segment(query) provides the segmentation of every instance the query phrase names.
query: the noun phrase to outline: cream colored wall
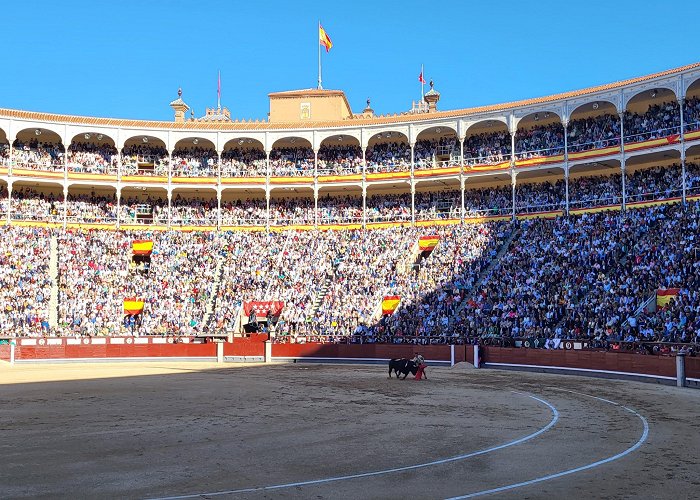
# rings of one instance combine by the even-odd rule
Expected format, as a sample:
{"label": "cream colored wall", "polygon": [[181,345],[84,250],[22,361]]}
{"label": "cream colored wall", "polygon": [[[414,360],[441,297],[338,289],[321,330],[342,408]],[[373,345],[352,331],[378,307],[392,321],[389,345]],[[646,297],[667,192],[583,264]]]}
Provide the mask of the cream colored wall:
{"label": "cream colored wall", "polygon": [[[278,97],[270,97],[270,113],[269,120],[271,123],[308,121],[334,121],[348,119],[351,115],[351,110],[347,107],[347,102],[341,95],[321,96],[302,96]],[[310,104],[310,116],[306,119],[302,119],[301,112],[301,107],[302,103],[306,103]]]}

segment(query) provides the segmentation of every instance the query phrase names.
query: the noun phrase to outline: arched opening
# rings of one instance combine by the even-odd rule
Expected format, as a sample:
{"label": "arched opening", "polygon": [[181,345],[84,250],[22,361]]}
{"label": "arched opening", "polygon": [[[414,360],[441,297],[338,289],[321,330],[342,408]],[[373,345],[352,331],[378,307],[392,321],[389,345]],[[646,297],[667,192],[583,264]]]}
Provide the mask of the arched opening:
{"label": "arched opening", "polygon": [[626,143],[633,143],[669,137],[680,133],[680,114],[679,107],[675,93],[668,89],[660,88],[659,89],[647,90],[641,92],[636,95],[627,103],[624,128]]}
{"label": "arched opening", "polygon": [[168,153],[165,143],[160,139],[150,136],[145,135],[129,138],[125,143],[122,153],[122,175],[168,176],[169,162]]}
{"label": "arched opening", "polygon": [[622,184],[620,164],[619,160],[611,160],[577,165],[570,168],[569,181],[569,205],[570,209],[595,207],[621,204],[622,198]]}
{"label": "arched opening", "polygon": [[14,168],[44,171],[63,171],[65,164],[65,149],[60,136],[56,133],[47,129],[37,128],[35,129],[24,129],[18,133],[13,145],[14,164]]}
{"label": "arched opening", "polygon": [[626,178],[626,199],[628,203],[639,201],[674,198],[682,196],[682,170],[680,158],[680,152],[671,150],[633,157],[627,160],[625,172]]}
{"label": "arched opening", "polygon": [[8,168],[10,165],[10,151],[9,147],[10,145],[6,133],[3,129],[0,129],[0,166]]}
{"label": "arched opening", "polygon": [[684,129],[686,133],[700,130],[700,78],[691,83],[686,92],[686,96],[684,102]]}
{"label": "arched opening", "polygon": [[271,191],[270,206],[270,226],[307,225],[312,225],[315,223],[313,189],[307,188],[278,188]]}
{"label": "arched opening", "polygon": [[358,186],[347,186],[345,187],[331,187],[327,189],[320,189],[318,203],[318,222],[319,226],[337,224],[361,224],[363,207],[362,196],[362,189]]}
{"label": "arched opening", "polygon": [[127,225],[166,225],[168,221],[168,207],[167,190],[162,188],[145,187],[130,187],[122,188],[120,203],[119,220],[120,224]]}
{"label": "arched opening", "polygon": [[415,170],[419,170],[435,168],[443,168],[451,166],[458,166],[460,162],[460,145],[457,136],[456,131],[449,127],[441,126],[437,126],[421,131],[418,135],[414,150],[414,166]]}
{"label": "arched opening", "polygon": [[221,226],[265,226],[267,222],[267,205],[264,190],[248,189],[226,189],[222,191],[221,208]]}
{"label": "arched opening", "polygon": [[376,134],[369,139],[366,155],[366,173],[393,172],[401,172],[410,171],[411,161],[411,151],[407,136],[402,133],[389,131]]}
{"label": "arched opening", "polygon": [[360,174],[362,171],[362,153],[359,141],[354,136],[340,135],[336,135],[327,138],[322,141],[318,153],[318,158],[317,171],[318,175],[341,175]]}
{"label": "arched opening", "polygon": [[390,184],[371,185],[367,187],[366,215],[368,223],[389,222],[411,223],[411,213],[412,199],[410,189],[408,183],[396,183]]}
{"label": "arched opening", "polygon": [[199,226],[217,226],[217,201],[216,190],[212,189],[176,189],[172,191],[171,208],[171,225],[186,226],[192,225]]}
{"label": "arched opening", "polygon": [[527,213],[546,212],[558,210],[562,210],[565,206],[565,194],[564,173],[563,169],[557,168],[554,168],[543,171],[541,170],[518,173],[516,180],[516,196],[515,200],[516,214]]}
{"label": "arched opening", "polygon": [[69,187],[66,208],[66,219],[67,223],[82,223],[115,224],[118,218],[116,189],[108,186],[96,186],[74,185]]}
{"label": "arched opening", "polygon": [[461,211],[461,197],[460,184],[458,179],[446,179],[433,182],[420,183],[416,186],[415,199],[415,221],[426,221],[452,219],[459,219]]}
{"label": "arched opening", "polygon": [[0,218],[7,219],[9,207],[8,202],[8,185],[6,181],[0,180]]}
{"label": "arched opening", "polygon": [[686,156],[686,195],[689,196],[700,195],[700,144],[687,149]]}
{"label": "arched opening", "polygon": [[314,176],[314,154],[311,143],[305,139],[297,137],[287,137],[274,142],[270,155],[270,162],[271,176],[278,177]]}
{"label": "arched opening", "polygon": [[209,140],[196,137],[182,139],[176,143],[172,155],[172,177],[216,177],[218,174],[218,156],[216,152],[215,145]]}
{"label": "arched opening", "polygon": [[221,158],[221,178],[242,177],[266,177],[266,156],[263,144],[255,139],[242,137],[228,141],[224,146]]}
{"label": "arched opening", "polygon": [[498,120],[486,120],[477,123],[468,128],[464,143],[464,157],[465,165],[473,166],[478,165],[491,165],[509,162],[511,158],[511,137],[507,127],[504,123]]}
{"label": "arched opening", "polygon": [[115,141],[110,137],[102,133],[92,132],[84,132],[73,137],[68,149],[67,168],[69,172],[76,172],[96,174],[107,174],[116,175],[118,167],[118,154],[115,145]]}
{"label": "arched opening", "polygon": [[64,199],[62,186],[54,183],[45,183],[34,181],[20,181],[12,184],[11,203],[11,220],[16,221],[28,221],[59,222],[63,222],[63,203]]}
{"label": "arched opening", "polygon": [[482,217],[512,215],[512,196],[511,177],[509,173],[501,173],[493,175],[468,177],[465,186],[465,218],[478,218]]}
{"label": "arched opening", "polygon": [[615,106],[607,101],[598,101],[581,105],[572,112],[567,129],[567,147],[569,153],[574,153],[611,147],[616,147],[620,145],[620,120]]}
{"label": "arched opening", "polygon": [[524,117],[519,123],[515,138],[515,153],[516,160],[524,160],[536,158],[560,155],[564,153],[564,129],[560,117],[556,113],[544,111],[533,113]]}

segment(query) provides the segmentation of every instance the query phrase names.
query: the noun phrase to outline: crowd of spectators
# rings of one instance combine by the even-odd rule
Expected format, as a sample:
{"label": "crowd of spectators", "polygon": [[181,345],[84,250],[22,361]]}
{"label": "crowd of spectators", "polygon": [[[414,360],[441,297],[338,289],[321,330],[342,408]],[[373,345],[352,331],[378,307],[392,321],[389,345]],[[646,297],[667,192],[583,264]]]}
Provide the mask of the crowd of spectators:
{"label": "crowd of spectators", "polygon": [[41,142],[35,138],[27,142],[16,140],[13,145],[13,155],[14,167],[21,169],[26,169],[48,171],[64,170],[65,164],[65,150],[63,144],[56,144]]}
{"label": "crowd of spectators", "polygon": [[51,281],[49,277],[49,249],[48,240],[51,234],[49,229],[1,226],[0,231],[0,297],[2,305],[0,307],[0,330],[4,335],[27,336],[36,336],[49,333],[49,307],[51,288]]}
{"label": "crowd of spectators", "polygon": [[223,151],[221,158],[221,177],[265,177],[267,174],[267,164],[265,152],[261,149],[255,148],[234,148]]}
{"label": "crowd of spectators", "polygon": [[337,144],[328,145],[324,144],[319,149],[318,154],[317,175],[339,175],[362,174],[362,152],[360,146]]}
{"label": "crowd of spectators", "polygon": [[67,158],[67,168],[69,172],[74,172],[96,174],[116,174],[119,162],[119,160],[116,148],[108,144],[99,145],[92,143],[88,143],[74,142],[69,146]]}
{"label": "crowd of spectators", "polygon": [[122,150],[122,175],[128,175],[167,176],[169,171],[169,155],[166,147],[147,143],[142,143],[125,146]]}
{"label": "crowd of spectators", "polygon": [[625,143],[633,143],[662,138],[680,133],[680,117],[679,106],[676,101],[650,105],[647,111],[642,114],[627,111],[624,115]]}
{"label": "crowd of spectators", "polygon": [[175,177],[216,177],[218,174],[218,154],[211,148],[194,147],[192,148],[183,148],[173,151],[172,158],[172,175]]}
{"label": "crowd of spectators", "polygon": [[[586,339],[594,341],[694,341],[700,330],[700,295],[697,291],[700,261],[696,246],[700,232],[700,204],[694,202],[685,207],[680,204],[516,222],[509,221],[424,228],[399,227],[371,230],[256,232],[145,232],[53,230],[58,239],[58,335],[195,333],[207,328],[233,328],[244,301],[282,300],[285,305],[276,331],[281,337],[370,342],[447,342],[485,336],[528,338]],[[6,226],[0,269],[6,305],[2,317],[4,329],[37,336],[48,331],[50,230]],[[653,313],[639,313],[658,288],[680,288],[679,297],[666,308]],[[153,239],[154,249],[147,267],[131,260],[132,239]],[[123,299],[131,296],[144,298],[146,307],[136,322],[124,323]],[[381,301],[387,295],[402,297],[396,314],[382,318]],[[417,244],[420,235],[438,235],[439,243],[431,253],[419,252]],[[85,197],[76,203],[100,203],[114,210],[114,199]]]}

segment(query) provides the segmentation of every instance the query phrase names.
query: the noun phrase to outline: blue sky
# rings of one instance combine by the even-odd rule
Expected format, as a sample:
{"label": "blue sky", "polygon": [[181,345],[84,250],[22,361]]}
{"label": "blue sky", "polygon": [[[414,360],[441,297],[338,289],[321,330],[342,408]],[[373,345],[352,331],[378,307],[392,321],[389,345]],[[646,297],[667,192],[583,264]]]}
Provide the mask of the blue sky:
{"label": "blue sky", "polygon": [[412,99],[420,98],[420,64],[442,95],[439,108],[445,110],[546,95],[642,75],[699,61],[698,33],[691,20],[700,18],[700,2],[686,2],[679,11],[655,1],[508,1],[492,2],[446,1],[418,2],[410,0],[382,1],[238,1],[126,0],[109,2],[36,0],[4,3],[0,41],[3,51],[3,76],[0,80],[0,107],[83,115],[172,120],[172,111],[168,105],[181,85],[184,99],[199,116],[216,103],[217,70],[222,74],[222,101],[237,118],[265,118],[269,109],[267,93],[317,86],[317,23],[320,19],[335,45],[328,55],[323,53],[323,88],[344,90],[354,111],[360,112],[369,96],[376,113],[393,113],[408,109]]}

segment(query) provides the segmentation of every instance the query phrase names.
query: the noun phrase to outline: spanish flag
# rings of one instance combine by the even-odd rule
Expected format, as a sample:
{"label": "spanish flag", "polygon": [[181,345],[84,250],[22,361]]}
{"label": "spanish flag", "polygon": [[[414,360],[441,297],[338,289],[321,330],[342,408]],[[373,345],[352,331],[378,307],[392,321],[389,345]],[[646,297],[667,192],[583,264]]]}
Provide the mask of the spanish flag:
{"label": "spanish flag", "polygon": [[663,308],[667,306],[673,298],[674,299],[679,294],[680,290],[679,288],[671,288],[667,289],[657,289],[656,300],[657,304],[657,308]]}
{"label": "spanish flag", "polygon": [[382,303],[382,315],[388,315],[393,314],[397,308],[400,302],[401,298],[400,296],[384,296]]}
{"label": "spanish flag", "polygon": [[323,28],[319,22],[319,43],[325,47],[327,53],[331,49],[333,45],[331,39]]}
{"label": "spanish flag", "polygon": [[153,240],[134,240],[132,243],[132,251],[133,255],[151,255],[153,248]]}
{"label": "spanish flag", "polygon": [[144,308],[144,301],[140,299],[134,298],[125,298],[123,302],[123,306],[124,314],[134,315],[142,312]]}
{"label": "spanish flag", "polygon": [[419,239],[419,249],[422,251],[432,251],[437,245],[440,239],[439,235],[430,235],[428,236],[421,236]]}

